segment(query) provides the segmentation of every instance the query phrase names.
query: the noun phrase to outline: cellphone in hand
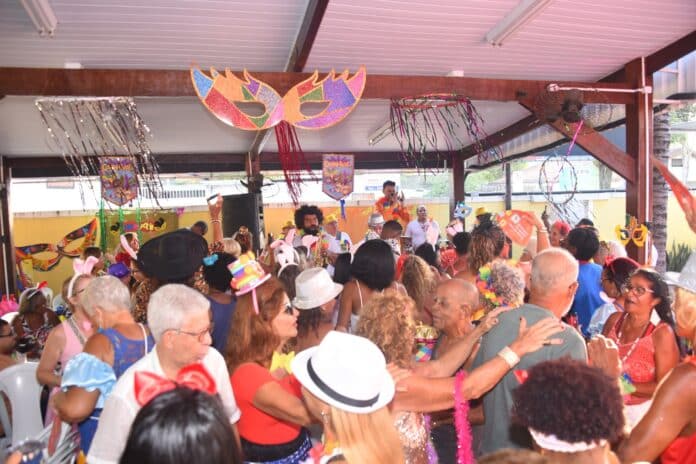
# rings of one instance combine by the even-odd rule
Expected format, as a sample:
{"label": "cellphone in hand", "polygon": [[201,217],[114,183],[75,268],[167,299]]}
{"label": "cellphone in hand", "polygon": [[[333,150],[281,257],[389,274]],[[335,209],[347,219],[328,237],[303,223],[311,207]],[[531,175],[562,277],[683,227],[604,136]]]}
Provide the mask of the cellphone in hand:
{"label": "cellphone in hand", "polygon": [[217,200],[219,193],[216,193],[210,196],[206,199],[207,203],[212,203]]}

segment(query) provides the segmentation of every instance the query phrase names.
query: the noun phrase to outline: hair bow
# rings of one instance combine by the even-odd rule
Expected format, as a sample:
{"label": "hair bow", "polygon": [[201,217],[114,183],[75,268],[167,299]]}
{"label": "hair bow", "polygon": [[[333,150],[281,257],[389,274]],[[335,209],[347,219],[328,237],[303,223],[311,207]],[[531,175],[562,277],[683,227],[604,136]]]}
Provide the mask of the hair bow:
{"label": "hair bow", "polygon": [[134,378],[134,383],[135,399],[142,407],[157,396],[161,394],[179,387],[183,387],[204,392],[214,396],[217,393],[216,384],[214,379],[202,364],[192,364],[181,369],[178,373],[175,380],[170,380],[160,376],[151,372],[136,372]]}
{"label": "hair bow", "polygon": [[217,253],[215,253],[210,255],[203,258],[203,261],[204,265],[209,267],[214,265],[217,261],[218,257]]}
{"label": "hair bow", "polygon": [[42,281],[35,287],[28,292],[26,298],[30,299],[45,288],[47,287],[47,283],[46,281]]}

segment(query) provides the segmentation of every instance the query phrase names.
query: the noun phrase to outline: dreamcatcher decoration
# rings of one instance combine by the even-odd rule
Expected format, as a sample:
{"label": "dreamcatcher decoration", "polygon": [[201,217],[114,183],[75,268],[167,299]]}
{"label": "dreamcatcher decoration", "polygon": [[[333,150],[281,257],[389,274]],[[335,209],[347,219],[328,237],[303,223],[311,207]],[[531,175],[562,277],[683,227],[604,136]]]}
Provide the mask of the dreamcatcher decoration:
{"label": "dreamcatcher decoration", "polygon": [[430,94],[422,96],[392,99],[390,107],[390,118],[391,130],[400,144],[403,162],[409,167],[422,168],[427,160],[427,153],[435,154],[438,163],[447,155],[463,148],[466,144],[462,137],[465,132],[472,141],[477,150],[479,163],[501,158],[501,153],[498,147],[492,146],[486,142],[487,135],[484,129],[484,121],[469,98],[455,94]]}
{"label": "dreamcatcher decoration", "polygon": [[[274,128],[281,166],[293,203],[297,204],[301,193],[302,175],[306,171],[312,180],[317,180],[310,167],[301,148],[295,128],[318,130],[333,126],[345,118],[357,105],[363,93],[366,81],[366,70],[363,65],[351,78],[347,70],[339,75],[332,71],[319,81],[317,70],[308,78],[294,86],[282,98],[276,90],[244,70],[242,79],[238,78],[228,69],[222,74],[212,67],[209,76],[197,67],[191,67],[191,76],[194,88],[203,105],[224,123],[242,130],[256,131]],[[320,113],[311,116],[302,113],[302,106],[308,103],[329,103]],[[252,116],[243,106],[246,102],[264,105],[264,114]]]}
{"label": "dreamcatcher decoration", "polygon": [[[162,190],[157,162],[152,155],[147,140],[151,132],[140,115],[133,99],[124,97],[96,98],[60,98],[38,98],[35,103],[48,133],[48,144],[54,150],[61,153],[72,176],[79,179],[89,181],[90,189],[95,191],[90,176],[102,174],[102,161],[118,156],[120,165],[127,165],[134,174],[135,188],[141,192],[144,188],[157,201],[158,195]],[[84,205],[84,192],[79,181],[82,200]]]}

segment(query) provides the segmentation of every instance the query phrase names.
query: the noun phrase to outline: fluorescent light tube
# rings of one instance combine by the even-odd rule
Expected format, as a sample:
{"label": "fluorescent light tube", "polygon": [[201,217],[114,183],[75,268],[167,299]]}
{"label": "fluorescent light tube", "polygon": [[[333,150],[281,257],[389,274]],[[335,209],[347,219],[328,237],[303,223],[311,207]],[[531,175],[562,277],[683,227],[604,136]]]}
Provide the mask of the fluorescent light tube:
{"label": "fluorescent light tube", "polygon": [[21,2],[28,15],[41,36],[52,36],[57,26],[58,22],[54,12],[48,0],[21,0]]}
{"label": "fluorescent light tube", "polygon": [[552,0],[523,0],[484,36],[484,41],[495,46],[502,46],[504,41],[507,39],[519,29],[538,15]]}

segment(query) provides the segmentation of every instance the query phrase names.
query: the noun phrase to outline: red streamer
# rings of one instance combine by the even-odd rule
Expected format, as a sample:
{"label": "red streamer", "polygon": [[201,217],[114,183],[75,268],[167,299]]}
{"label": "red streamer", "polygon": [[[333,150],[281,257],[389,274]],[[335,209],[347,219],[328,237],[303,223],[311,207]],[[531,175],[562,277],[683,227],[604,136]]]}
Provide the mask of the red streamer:
{"label": "red streamer", "polygon": [[303,183],[302,176],[303,171],[308,172],[313,180],[316,180],[314,175],[307,161],[300,145],[295,128],[286,122],[283,121],[274,127],[278,147],[279,159],[288,190],[294,205],[298,205],[301,192],[301,187]]}

